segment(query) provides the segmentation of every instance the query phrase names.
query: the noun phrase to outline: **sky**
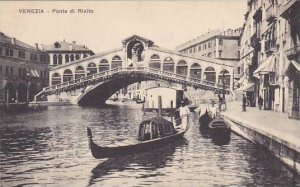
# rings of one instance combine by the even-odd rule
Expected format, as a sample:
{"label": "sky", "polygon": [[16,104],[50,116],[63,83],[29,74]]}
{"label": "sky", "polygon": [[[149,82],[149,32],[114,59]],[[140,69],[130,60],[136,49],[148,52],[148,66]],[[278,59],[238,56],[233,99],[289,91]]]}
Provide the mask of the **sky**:
{"label": "sky", "polygon": [[[33,1],[29,2],[23,1],[0,1],[0,31],[10,36],[34,46],[34,43],[43,44],[50,44],[55,42],[65,40],[69,42],[75,41],[79,44],[85,45],[96,53],[105,51],[116,48],[120,48],[122,40],[134,34],[150,39],[157,45],[164,48],[173,49],[177,46],[211,30],[242,27],[243,21],[243,16],[246,11],[246,0],[200,0],[196,1],[67,1],[63,2],[55,1]],[[20,13],[20,9],[39,9],[44,11],[44,13]],[[93,10],[93,13],[78,13],[77,9],[86,9]],[[66,10],[68,13],[59,13],[59,10]],[[70,13],[70,9],[75,9],[76,13]]]}

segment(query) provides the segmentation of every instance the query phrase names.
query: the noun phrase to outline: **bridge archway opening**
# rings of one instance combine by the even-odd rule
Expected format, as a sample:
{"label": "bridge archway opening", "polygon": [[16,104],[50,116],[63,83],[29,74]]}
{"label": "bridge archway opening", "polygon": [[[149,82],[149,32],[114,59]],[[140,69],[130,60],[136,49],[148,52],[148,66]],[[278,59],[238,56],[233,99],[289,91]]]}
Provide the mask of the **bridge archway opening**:
{"label": "bridge archway opening", "polygon": [[122,60],[120,56],[117,55],[113,57],[112,60],[111,65],[111,69],[116,69],[114,68],[122,67]]}
{"label": "bridge archway opening", "polygon": [[161,60],[159,55],[155,54],[153,54],[150,58],[149,67],[151,68],[160,70],[161,66]]}
{"label": "bridge archway opening", "polygon": [[174,64],[175,66],[174,61],[171,57],[167,57],[164,59],[163,66],[163,71],[170,72],[174,73]]}
{"label": "bridge archway opening", "polygon": [[87,76],[92,75],[97,73],[97,68],[95,63],[92,62],[88,64],[87,69]]}
{"label": "bridge archway opening", "polygon": [[230,76],[231,78],[229,71],[224,69],[222,70],[221,70],[219,74],[219,78],[218,82],[219,84],[223,84],[223,80],[224,82],[224,84],[229,86],[230,84]]}
{"label": "bridge archway opening", "polygon": [[137,40],[132,40],[134,41],[130,41],[127,46],[127,58],[131,59],[134,62],[140,62],[144,60],[142,54],[142,53],[144,50],[144,46],[142,42]]}
{"label": "bridge archway opening", "polygon": [[59,73],[54,73],[51,78],[51,85],[53,86],[59,84],[61,84],[61,77]]}
{"label": "bridge archway opening", "polygon": [[201,79],[202,77],[201,78],[202,69],[200,65],[201,64],[195,63],[194,62],[191,66],[190,71],[190,77],[192,78]]}
{"label": "bridge archway opening", "polygon": [[182,60],[180,60],[177,65],[176,70],[176,74],[184,75],[187,76],[188,72],[188,66],[186,61]]}
{"label": "bridge archway opening", "polygon": [[18,101],[21,102],[26,102],[27,100],[27,90],[28,92],[27,87],[28,86],[24,83],[20,83],[18,86]]}
{"label": "bridge archway opening", "polygon": [[85,71],[83,67],[81,66],[77,66],[75,70],[75,79],[77,79],[85,77]]}
{"label": "bridge archway opening", "polygon": [[105,71],[109,70],[109,63],[106,59],[102,59],[99,64],[99,72]]}
{"label": "bridge archway opening", "polygon": [[206,68],[204,72],[204,77],[205,75],[204,79],[211,82],[216,82],[216,72],[214,68],[210,66]]}
{"label": "bridge archway opening", "polygon": [[63,74],[63,82],[68,82],[72,80],[73,80],[73,74],[71,70],[70,69],[66,69]]}

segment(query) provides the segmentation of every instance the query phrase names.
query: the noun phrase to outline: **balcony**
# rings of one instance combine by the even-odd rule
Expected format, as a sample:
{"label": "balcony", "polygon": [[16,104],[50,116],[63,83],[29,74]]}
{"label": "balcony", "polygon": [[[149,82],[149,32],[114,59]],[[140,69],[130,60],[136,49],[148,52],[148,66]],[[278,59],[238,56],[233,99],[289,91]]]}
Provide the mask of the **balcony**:
{"label": "balcony", "polygon": [[296,58],[298,54],[299,56],[300,52],[300,44],[296,45],[293,47],[285,51],[288,59],[291,60],[297,59]]}
{"label": "balcony", "polygon": [[[279,11],[279,15],[285,19],[289,19],[290,18],[294,16],[292,15],[291,15],[289,10],[293,9],[300,6],[300,0],[285,0],[283,5]],[[296,10],[295,10],[296,12],[298,11]]]}
{"label": "balcony", "polygon": [[277,50],[276,41],[277,40],[269,40],[265,42],[265,52],[267,53],[271,53],[276,51]]}
{"label": "balcony", "polygon": [[259,30],[257,31],[252,35],[250,39],[251,43],[251,47],[253,47],[255,49],[260,50],[260,31]]}
{"label": "balcony", "polygon": [[276,19],[277,11],[277,7],[274,5],[272,5],[268,7],[266,11],[266,20],[269,22],[271,22],[275,20]]}

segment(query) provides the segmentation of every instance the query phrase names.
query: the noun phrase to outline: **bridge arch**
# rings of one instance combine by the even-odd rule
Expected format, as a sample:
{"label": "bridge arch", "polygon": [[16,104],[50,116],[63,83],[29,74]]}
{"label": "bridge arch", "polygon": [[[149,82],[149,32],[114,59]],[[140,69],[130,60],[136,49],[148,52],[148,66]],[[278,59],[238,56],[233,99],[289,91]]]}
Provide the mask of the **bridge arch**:
{"label": "bridge arch", "polygon": [[161,68],[161,60],[159,55],[157,54],[152,54],[150,58],[149,67],[151,68],[160,70]]}
{"label": "bridge arch", "polygon": [[202,77],[202,69],[200,64],[196,62],[192,64],[190,68],[190,77],[192,78],[201,79]]}
{"label": "bridge arch", "polygon": [[85,77],[85,71],[83,67],[81,66],[77,66],[75,70],[75,79],[76,79],[80,78]]}
{"label": "bridge arch", "polygon": [[110,66],[108,60],[104,59],[102,59],[99,64],[99,72],[106,71],[110,69]]}
{"label": "bridge arch", "polygon": [[206,68],[204,72],[204,80],[206,80],[212,82],[216,82],[216,72],[214,67],[210,66]]}
{"label": "bridge arch", "polygon": [[218,76],[219,78],[218,82],[219,84],[223,84],[223,80],[225,84],[226,85],[230,85],[231,79],[230,81],[231,77],[231,76],[228,70],[224,69],[222,69],[219,74]]}
{"label": "bridge arch", "polygon": [[167,57],[164,59],[163,66],[163,71],[170,72],[174,73],[174,68],[175,64],[173,58],[171,57]]}
{"label": "bridge arch", "polygon": [[73,74],[71,70],[70,69],[66,69],[65,71],[64,69],[63,78],[63,82],[68,82],[72,80],[73,80]]}
{"label": "bridge arch", "polygon": [[61,75],[58,73],[54,73],[51,78],[51,86],[58,85],[56,84],[61,84]]}
{"label": "bridge arch", "polygon": [[87,67],[87,76],[90,75],[98,73],[97,72],[97,67],[95,63],[94,62],[90,62]]}
{"label": "bridge arch", "polygon": [[187,76],[188,74],[188,66],[186,61],[185,60],[182,60],[178,61],[178,62],[176,66],[176,74],[184,75]]}
{"label": "bridge arch", "polygon": [[122,60],[120,56],[118,55],[114,55],[116,56],[113,56],[111,63],[111,69],[116,69],[114,68],[122,67]]}

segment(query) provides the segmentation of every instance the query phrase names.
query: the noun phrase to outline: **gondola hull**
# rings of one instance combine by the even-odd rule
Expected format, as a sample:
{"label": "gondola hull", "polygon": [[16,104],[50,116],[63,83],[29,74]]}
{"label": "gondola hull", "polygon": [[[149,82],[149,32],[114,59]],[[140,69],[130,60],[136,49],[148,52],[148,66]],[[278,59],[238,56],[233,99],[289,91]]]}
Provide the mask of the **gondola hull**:
{"label": "gondola hull", "polygon": [[225,122],[222,118],[215,118],[210,122],[208,126],[209,130],[209,132],[212,138],[225,139],[226,139],[230,138],[231,130],[231,129],[230,125]]}
{"label": "gondola hull", "polygon": [[145,141],[140,141],[134,144],[128,145],[119,146],[111,147],[113,146],[108,147],[102,146],[97,145],[92,139],[92,136],[91,131],[88,127],[88,131],[89,143],[90,147],[93,157],[98,158],[96,159],[106,158],[123,156],[127,155],[140,153],[145,152],[162,147],[179,139],[182,138],[185,132],[184,130],[178,132],[178,133],[166,137]]}

